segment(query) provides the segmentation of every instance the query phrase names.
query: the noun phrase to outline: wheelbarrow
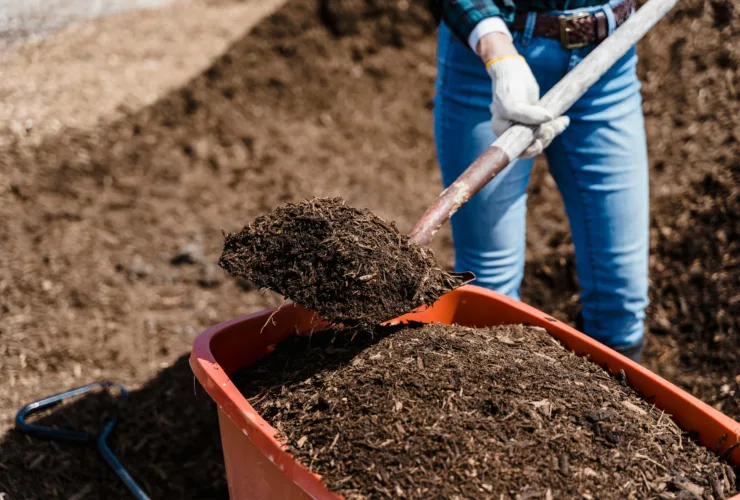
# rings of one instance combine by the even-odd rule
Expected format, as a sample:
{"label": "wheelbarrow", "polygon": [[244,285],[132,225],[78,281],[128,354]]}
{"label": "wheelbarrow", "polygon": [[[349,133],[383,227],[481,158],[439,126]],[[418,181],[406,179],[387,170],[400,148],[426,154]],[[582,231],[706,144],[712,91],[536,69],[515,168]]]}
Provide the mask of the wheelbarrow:
{"label": "wheelbarrow", "polygon": [[[316,328],[314,313],[290,304],[277,309],[269,309],[219,324],[205,331],[196,339],[190,360],[190,364],[197,378],[218,407],[218,413],[229,492],[232,499],[288,500],[309,499],[340,499],[339,495],[328,490],[321,478],[291,456],[276,437],[277,431],[256,412],[232,381],[231,376],[275,350],[277,344],[293,335],[308,335]],[[477,327],[487,327],[505,324],[527,324],[544,328],[551,335],[577,354],[584,356],[616,375],[623,370],[631,386],[645,399],[670,415],[683,430],[694,433],[701,444],[715,452],[729,455],[728,460],[740,465],[740,424],[638,364],[543,312],[495,292],[472,285],[466,285],[445,295],[431,307],[397,318],[394,322],[408,321],[431,322]]]}

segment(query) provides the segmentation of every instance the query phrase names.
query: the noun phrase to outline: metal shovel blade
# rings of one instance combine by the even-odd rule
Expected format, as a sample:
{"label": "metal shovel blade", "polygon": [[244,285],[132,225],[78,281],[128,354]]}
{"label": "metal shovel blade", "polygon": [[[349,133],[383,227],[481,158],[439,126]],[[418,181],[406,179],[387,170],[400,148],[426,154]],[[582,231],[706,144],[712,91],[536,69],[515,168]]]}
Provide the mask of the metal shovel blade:
{"label": "metal shovel blade", "polygon": [[450,273],[453,278],[459,279],[459,284],[454,287],[453,290],[469,283],[470,283],[476,279],[476,275],[473,272],[467,271],[459,273]]}

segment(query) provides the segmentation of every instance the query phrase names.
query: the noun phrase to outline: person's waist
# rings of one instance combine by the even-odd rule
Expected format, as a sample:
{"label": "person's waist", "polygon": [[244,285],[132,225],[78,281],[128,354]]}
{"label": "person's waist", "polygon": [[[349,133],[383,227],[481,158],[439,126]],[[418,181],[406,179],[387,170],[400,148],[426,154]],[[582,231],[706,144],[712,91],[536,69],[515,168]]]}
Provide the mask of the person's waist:
{"label": "person's waist", "polygon": [[530,0],[528,1],[517,1],[513,2],[515,12],[518,14],[522,13],[527,14],[530,12],[541,13],[558,16],[572,14],[581,12],[588,13],[594,13],[609,5],[613,9],[626,1],[624,0],[542,0]]}
{"label": "person's waist", "polygon": [[[606,3],[600,1],[594,5],[575,7],[568,1],[568,10],[559,10],[549,9],[536,11],[533,2],[527,10],[518,10],[525,7],[517,2],[517,10],[512,21],[508,23],[509,30],[514,31],[524,32],[526,36],[536,36],[560,40],[564,48],[571,49],[599,43],[608,37],[614,30],[628,19],[635,9],[634,0],[612,0]],[[584,4],[589,2],[582,0]]]}

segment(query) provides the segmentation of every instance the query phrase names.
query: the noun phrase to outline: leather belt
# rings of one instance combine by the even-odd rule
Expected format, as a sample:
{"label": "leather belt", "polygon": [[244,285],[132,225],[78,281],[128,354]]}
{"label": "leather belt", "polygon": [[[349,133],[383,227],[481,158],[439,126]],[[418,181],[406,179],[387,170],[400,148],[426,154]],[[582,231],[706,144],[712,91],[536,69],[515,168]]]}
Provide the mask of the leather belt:
{"label": "leather belt", "polygon": [[[560,40],[564,48],[569,50],[593,44],[597,44],[608,37],[608,21],[606,15],[602,10],[593,14],[584,13],[556,16],[545,13],[537,13],[533,34],[535,36]],[[625,0],[613,9],[616,25],[619,26],[629,18],[634,8],[634,0]],[[513,31],[524,31],[528,15],[526,12],[518,12],[509,27]]]}

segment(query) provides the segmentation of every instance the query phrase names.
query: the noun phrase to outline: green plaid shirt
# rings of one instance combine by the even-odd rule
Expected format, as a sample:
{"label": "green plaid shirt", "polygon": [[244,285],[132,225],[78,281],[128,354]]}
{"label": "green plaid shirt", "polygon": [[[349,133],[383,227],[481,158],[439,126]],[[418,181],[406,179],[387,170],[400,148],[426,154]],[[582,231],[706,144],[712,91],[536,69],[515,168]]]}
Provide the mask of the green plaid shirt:
{"label": "green plaid shirt", "polygon": [[482,20],[489,17],[500,16],[507,22],[512,22],[515,12],[520,11],[528,12],[533,11],[538,12],[556,10],[565,10],[602,5],[607,0],[431,0],[438,20],[441,18],[457,37],[467,45],[468,38],[475,27]]}

